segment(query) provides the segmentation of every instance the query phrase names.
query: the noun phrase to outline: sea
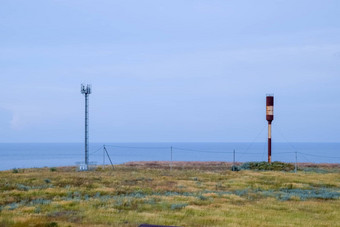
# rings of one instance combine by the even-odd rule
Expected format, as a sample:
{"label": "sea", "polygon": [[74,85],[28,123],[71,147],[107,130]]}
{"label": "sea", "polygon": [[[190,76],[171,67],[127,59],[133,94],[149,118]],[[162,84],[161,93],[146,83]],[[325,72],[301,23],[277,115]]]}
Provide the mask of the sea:
{"label": "sea", "polygon": [[[121,164],[131,161],[224,161],[232,162],[235,158],[235,162],[260,161],[267,161],[267,143],[208,143],[210,142],[194,143],[190,142],[184,143],[175,142],[173,143],[90,143],[89,148],[89,161],[95,165]],[[0,170],[7,170],[17,168],[52,167],[81,165],[85,160],[84,143],[0,143]],[[295,162],[328,163],[340,163],[340,143],[272,143],[272,161]]]}

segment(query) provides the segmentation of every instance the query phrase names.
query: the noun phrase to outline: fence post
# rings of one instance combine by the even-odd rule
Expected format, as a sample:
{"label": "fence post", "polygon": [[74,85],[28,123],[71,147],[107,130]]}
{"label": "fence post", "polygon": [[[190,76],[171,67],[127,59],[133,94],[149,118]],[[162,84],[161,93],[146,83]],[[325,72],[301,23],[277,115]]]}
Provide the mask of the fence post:
{"label": "fence post", "polygon": [[235,159],[236,153],[234,148],[233,153],[233,158],[232,171],[237,171],[235,161]]}
{"label": "fence post", "polygon": [[109,155],[105,146],[104,144],[103,150],[104,149],[107,155],[112,167],[113,170],[114,168],[114,166]]}
{"label": "fence post", "polygon": [[170,147],[171,149],[170,148],[171,153],[170,166],[170,173],[172,170],[172,154],[173,156],[172,151],[172,146]]}
{"label": "fence post", "polygon": [[104,149],[105,145],[103,145],[103,168],[104,170],[105,162],[105,150]]}
{"label": "fence post", "polygon": [[297,171],[297,151],[295,151],[295,174]]}
{"label": "fence post", "polygon": [[233,151],[233,166],[235,166],[235,148]]}

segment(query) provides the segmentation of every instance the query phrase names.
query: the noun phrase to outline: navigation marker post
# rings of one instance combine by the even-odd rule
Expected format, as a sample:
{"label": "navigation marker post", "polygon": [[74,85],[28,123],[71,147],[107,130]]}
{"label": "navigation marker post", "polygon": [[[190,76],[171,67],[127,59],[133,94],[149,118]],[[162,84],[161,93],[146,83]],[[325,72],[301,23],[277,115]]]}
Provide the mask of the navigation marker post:
{"label": "navigation marker post", "polygon": [[272,139],[271,132],[271,124],[274,118],[273,113],[274,99],[273,95],[267,95],[266,98],[266,119],[268,122],[268,163],[271,163],[271,156],[272,144],[271,137]]}

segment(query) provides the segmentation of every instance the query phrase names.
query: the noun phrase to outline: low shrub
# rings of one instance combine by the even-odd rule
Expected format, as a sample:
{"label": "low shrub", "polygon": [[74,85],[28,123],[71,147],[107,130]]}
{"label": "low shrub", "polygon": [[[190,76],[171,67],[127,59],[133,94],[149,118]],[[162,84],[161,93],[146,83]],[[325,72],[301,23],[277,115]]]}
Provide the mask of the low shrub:
{"label": "low shrub", "polygon": [[39,214],[41,212],[41,208],[39,206],[35,208],[34,213]]}
{"label": "low shrub", "polygon": [[46,226],[47,227],[58,227],[59,226],[57,222],[49,222],[51,223],[47,223]]}
{"label": "low shrub", "polygon": [[52,167],[51,166],[50,171],[53,172],[57,171],[57,168],[56,167]]}
{"label": "low shrub", "polygon": [[49,179],[44,179],[44,182],[48,184],[49,183],[51,183],[51,180]]}
{"label": "low shrub", "polygon": [[244,190],[240,189],[242,190],[237,190],[233,191],[233,194],[240,196],[243,196],[248,194],[248,189],[242,189]]}
{"label": "low shrub", "polygon": [[13,210],[19,207],[20,206],[16,203],[12,203],[7,206],[9,206],[8,210]]}
{"label": "low shrub", "polygon": [[189,204],[185,203],[181,203],[179,204],[172,204],[171,206],[171,210],[174,210],[181,209],[187,206]]}
{"label": "low shrub", "polygon": [[300,200],[320,199],[325,200],[335,200],[340,198],[340,192],[339,192],[335,190],[324,188],[302,189],[283,188],[278,191],[270,190],[256,190],[256,193],[260,193],[262,196],[267,197],[272,197],[282,201],[285,201],[290,200],[296,198]]}
{"label": "low shrub", "polygon": [[303,170],[302,171],[306,172],[321,173],[321,174],[334,172],[334,170],[329,170],[320,168],[310,167],[305,167],[301,169]]}
{"label": "low shrub", "polygon": [[32,187],[21,184],[17,184],[17,189],[23,191],[27,191],[31,189],[31,188]]}
{"label": "low shrub", "polygon": [[[114,200],[113,208],[120,210],[130,210],[137,209],[138,205],[142,202],[139,200],[138,200],[128,197],[126,198],[120,197],[119,197]],[[105,204],[107,203],[102,203]]]}
{"label": "low shrub", "polygon": [[284,171],[293,171],[295,167],[294,166],[293,164],[280,162],[274,162],[270,163],[266,162],[262,161],[264,162],[247,162],[241,165],[239,168],[245,170],[261,170]]}
{"label": "low shrub", "polygon": [[41,199],[43,198],[39,198],[34,200],[32,200],[31,203],[30,201],[31,205],[44,205],[52,203],[51,202],[51,200]]}
{"label": "low shrub", "polygon": [[196,196],[201,200],[207,200],[209,198],[205,197],[207,196],[201,195]]}
{"label": "low shrub", "polygon": [[239,166],[233,165],[231,168],[232,171],[240,171],[241,169]]}
{"label": "low shrub", "polygon": [[154,198],[150,198],[152,199],[145,200],[144,203],[147,204],[153,205],[156,204],[156,199]]}
{"label": "low shrub", "polygon": [[301,199],[301,200],[314,199],[332,200],[340,198],[340,192],[322,188],[324,189],[304,189],[306,190],[300,189],[281,189],[279,195],[278,194],[278,199],[283,200],[287,200],[291,198],[292,197],[297,197]]}
{"label": "low shrub", "polygon": [[19,173],[19,170],[15,168],[13,170],[12,168],[12,173]]}

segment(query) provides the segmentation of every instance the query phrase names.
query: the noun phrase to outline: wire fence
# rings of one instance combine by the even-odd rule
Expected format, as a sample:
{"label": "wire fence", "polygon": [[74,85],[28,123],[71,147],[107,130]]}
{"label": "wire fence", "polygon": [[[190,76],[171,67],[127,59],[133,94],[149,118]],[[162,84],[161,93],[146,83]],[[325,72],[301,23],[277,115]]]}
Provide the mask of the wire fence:
{"label": "wire fence", "polygon": [[[200,162],[211,162],[232,162],[267,161],[267,143],[254,143],[124,143],[108,144],[94,143],[90,144],[89,155],[91,164],[101,165],[120,164],[139,161],[156,161],[176,163],[193,161]],[[77,164],[84,160],[84,151],[82,142],[73,144],[0,144],[0,170],[16,168],[25,168],[50,166],[68,166]],[[293,163],[340,163],[340,147],[340,143],[331,144],[295,143],[273,143],[272,157],[272,161],[279,161]],[[104,153],[104,147],[107,149]]]}
{"label": "wire fence", "polygon": [[[232,149],[228,151],[220,151],[226,148],[220,147],[217,149],[200,149],[176,146],[130,146],[116,145],[110,144],[108,145],[104,145],[93,152],[92,155],[98,154],[96,156],[102,155],[102,162],[98,160],[98,164],[109,164],[106,158],[111,158],[115,164],[120,164],[128,162],[142,161],[146,162],[155,161],[168,162],[173,163],[186,161],[211,162],[230,162],[235,163],[253,161],[266,161],[267,157],[267,151],[265,146],[257,144],[257,148],[252,152],[248,146],[242,150]],[[300,162],[309,163],[340,163],[340,157],[336,156],[330,156],[311,154],[304,152],[298,151],[296,147],[290,146],[296,150],[281,151],[272,153],[273,161],[280,161],[294,163]],[[259,149],[259,147],[263,147],[263,149]]]}

